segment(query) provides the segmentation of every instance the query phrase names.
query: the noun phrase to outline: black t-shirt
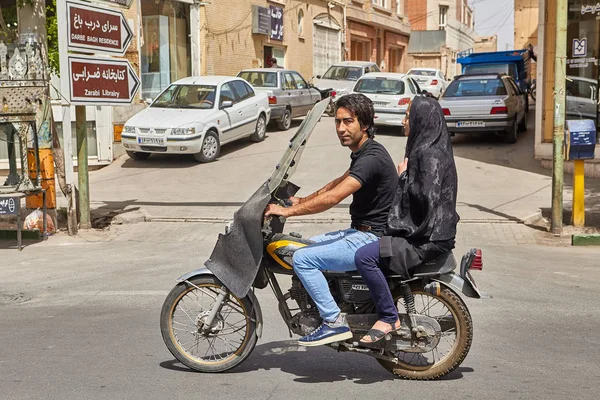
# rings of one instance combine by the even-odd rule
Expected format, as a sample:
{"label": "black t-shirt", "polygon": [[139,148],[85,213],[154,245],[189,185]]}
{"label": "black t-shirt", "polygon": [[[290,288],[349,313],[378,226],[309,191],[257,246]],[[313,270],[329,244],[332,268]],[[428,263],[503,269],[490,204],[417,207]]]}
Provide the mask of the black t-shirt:
{"label": "black t-shirt", "polygon": [[352,226],[363,225],[370,226],[375,233],[383,233],[387,224],[387,218],[395,193],[398,182],[398,175],[394,162],[384,146],[369,138],[356,152],[351,154],[351,162],[349,174],[360,182],[362,187],[353,194],[353,200],[350,207]]}

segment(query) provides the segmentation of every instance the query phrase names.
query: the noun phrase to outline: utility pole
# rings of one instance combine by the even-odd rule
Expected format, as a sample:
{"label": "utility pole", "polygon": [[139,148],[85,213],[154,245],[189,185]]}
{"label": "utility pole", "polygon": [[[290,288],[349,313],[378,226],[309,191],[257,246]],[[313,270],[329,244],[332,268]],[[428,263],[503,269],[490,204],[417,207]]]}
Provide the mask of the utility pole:
{"label": "utility pole", "polygon": [[[73,150],[71,120],[71,112],[69,99],[68,101],[64,94],[61,98],[63,144],[64,158],[65,180],[67,188],[67,196],[68,204],[67,209],[68,229],[69,235],[73,235],[77,234],[76,205],[73,160]],[[65,94],[70,92],[69,85],[68,69],[68,51],[66,39],[68,35],[66,19],[67,14],[65,1],[58,1],[56,5],[56,12],[58,20],[58,39],[59,57],[61,76],[61,93]]]}
{"label": "utility pole", "polygon": [[78,197],[79,203],[80,225],[81,229],[91,229],[90,217],[89,194],[88,152],[87,127],[86,110],[86,106],[75,106],[76,122],[77,154],[78,166],[77,164],[78,182]]}
{"label": "utility pole", "polygon": [[556,0],[557,4],[556,20],[555,63],[554,67],[555,71],[554,88],[554,118],[553,141],[553,164],[552,187],[552,207],[551,232],[556,235],[561,235],[563,226],[563,199],[564,161],[563,150],[565,114],[566,56],[567,34],[567,12],[568,0]]}

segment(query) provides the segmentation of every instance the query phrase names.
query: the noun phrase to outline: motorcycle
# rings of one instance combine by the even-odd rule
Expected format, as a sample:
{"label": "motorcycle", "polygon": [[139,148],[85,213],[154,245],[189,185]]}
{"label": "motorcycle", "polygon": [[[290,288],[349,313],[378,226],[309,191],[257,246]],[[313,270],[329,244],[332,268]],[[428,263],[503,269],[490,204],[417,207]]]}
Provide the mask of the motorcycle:
{"label": "motorcycle", "polygon": [[[203,268],[182,275],[165,300],[161,310],[160,325],[163,339],[168,349],[179,362],[196,371],[211,373],[227,371],[239,365],[248,358],[262,334],[264,326],[262,310],[254,291],[270,286],[277,300],[279,312],[291,335],[307,335],[322,323],[317,308],[293,270],[293,253],[312,242],[297,233],[284,233],[285,219],[280,217],[263,217],[267,203],[290,204],[288,199],[300,189],[289,180],[297,166],[310,134],[327,106],[327,100],[322,100],[308,114],[271,176],[234,215],[234,219],[219,236],[215,249]],[[340,352],[352,352],[374,357],[382,367],[401,378],[419,380],[439,379],[458,367],[468,354],[473,338],[473,322],[467,306],[459,294],[472,298],[481,298],[485,296],[478,288],[471,274],[472,270],[481,270],[483,265],[481,251],[473,248],[463,256],[458,265],[452,252],[412,269],[410,277],[392,274],[386,277],[398,309],[402,329],[386,336],[382,342],[372,348],[361,346],[359,340],[378,319],[368,288],[357,272],[325,272],[332,293],[341,310],[346,313],[353,337],[345,341],[328,344],[330,348]],[[292,284],[284,291],[279,282],[285,276]]]}

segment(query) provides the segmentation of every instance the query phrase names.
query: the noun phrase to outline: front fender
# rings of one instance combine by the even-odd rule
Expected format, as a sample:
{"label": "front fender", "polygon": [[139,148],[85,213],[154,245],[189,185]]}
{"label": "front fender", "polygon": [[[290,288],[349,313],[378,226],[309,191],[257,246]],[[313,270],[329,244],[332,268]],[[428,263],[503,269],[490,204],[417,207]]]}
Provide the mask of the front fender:
{"label": "front fender", "polygon": [[485,293],[480,291],[473,280],[470,278],[465,279],[459,275],[452,272],[448,273],[444,274],[437,277],[431,278],[431,280],[437,281],[447,286],[455,289],[461,292],[468,297],[480,299],[485,298],[491,297]]}
{"label": "front fender", "polygon": [[[257,298],[255,296],[253,291],[248,291],[247,295],[246,295],[251,303],[256,323],[256,334],[259,339],[262,335],[263,323],[263,317],[261,308]],[[189,272],[183,275],[176,279],[177,283],[181,283],[186,281],[197,276],[207,275],[214,276],[214,274],[208,269],[203,267]]]}

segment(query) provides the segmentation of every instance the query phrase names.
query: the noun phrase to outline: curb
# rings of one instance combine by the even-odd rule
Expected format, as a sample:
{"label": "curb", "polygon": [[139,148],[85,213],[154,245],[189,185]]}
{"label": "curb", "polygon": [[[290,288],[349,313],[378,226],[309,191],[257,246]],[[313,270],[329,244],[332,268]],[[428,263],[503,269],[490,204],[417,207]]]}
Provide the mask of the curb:
{"label": "curb", "polygon": [[[146,216],[145,222],[170,223],[178,222],[189,223],[206,223],[210,224],[227,223],[231,222],[234,218],[204,217],[154,217]],[[286,221],[286,224],[321,224],[344,223],[350,223],[352,219],[348,218],[294,218]],[[525,220],[515,219],[461,219],[458,224],[526,224]]]}
{"label": "curb", "polygon": [[572,234],[571,237],[571,246],[600,246],[600,234]]}

